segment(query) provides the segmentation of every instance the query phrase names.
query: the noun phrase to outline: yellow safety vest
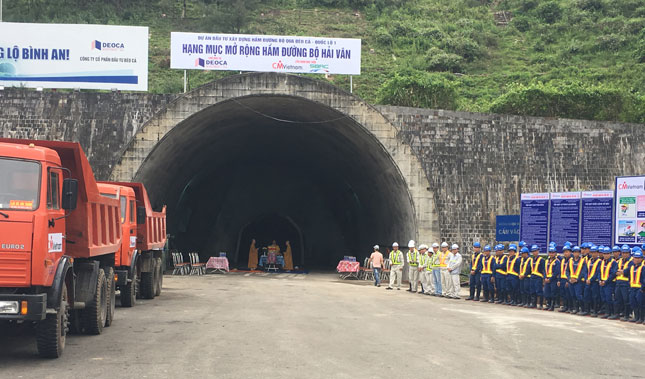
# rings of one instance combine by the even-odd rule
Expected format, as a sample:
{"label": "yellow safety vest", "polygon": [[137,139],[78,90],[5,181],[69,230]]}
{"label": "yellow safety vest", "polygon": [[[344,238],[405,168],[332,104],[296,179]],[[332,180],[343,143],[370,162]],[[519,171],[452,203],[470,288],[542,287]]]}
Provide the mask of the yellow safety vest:
{"label": "yellow safety vest", "polygon": [[[587,265],[588,269],[588,273],[587,278],[590,279],[594,276],[597,269],[599,262],[600,264],[600,259],[596,259],[598,260],[591,262],[591,260],[589,260]],[[591,267],[590,265],[591,263]]]}
{"label": "yellow safety vest", "polygon": [[[567,261],[564,257],[560,262],[560,273],[561,279],[567,279],[566,268]],[[571,260],[571,259],[572,258],[568,259]]]}
{"label": "yellow safety vest", "polygon": [[518,273],[514,271],[514,266],[516,261],[519,257],[517,256],[518,255],[514,256],[512,262],[509,256],[509,258],[507,261],[507,273],[511,275],[517,276],[519,275]]}
{"label": "yellow safety vest", "polygon": [[[504,260],[505,256],[503,255],[501,256],[496,256],[495,259],[496,265],[500,265],[500,261],[501,262]],[[501,268],[499,268],[496,270],[496,274],[503,275],[507,275],[507,271]]]}
{"label": "yellow safety vest", "polygon": [[428,258],[427,254],[421,254],[419,258],[419,263],[420,261],[421,266],[426,266],[428,262]]}
{"label": "yellow safety vest", "polygon": [[399,250],[395,250],[397,251],[391,251],[390,254],[390,259],[393,265],[401,265],[402,263],[403,262],[399,259],[402,258],[402,252]]}
{"label": "yellow safety vest", "polygon": [[538,257],[536,261],[534,262],[532,262],[531,272],[531,276],[535,275],[536,276],[543,278],[543,274],[536,270],[539,270],[539,265],[542,259],[542,257]]}
{"label": "yellow safety vest", "polygon": [[483,267],[481,273],[482,274],[492,274],[491,264],[493,260],[493,257],[488,257],[484,256],[483,259],[482,263]]}
{"label": "yellow safety vest", "polygon": [[630,287],[633,288],[641,288],[641,276],[643,267],[642,263],[637,269],[635,273],[634,267],[635,269],[635,265],[632,265],[630,271]]}
{"label": "yellow safety vest", "polygon": [[418,265],[418,252],[417,250],[413,248],[412,252],[410,251],[407,252],[408,261],[410,265],[410,266],[417,267]]}
{"label": "yellow safety vest", "polygon": [[[624,270],[625,267],[631,262],[633,258],[630,257],[627,261],[628,262],[623,263],[623,258],[620,258],[618,261],[618,271]],[[618,275],[616,276],[616,280],[621,281],[628,281],[629,279],[624,274]]]}
{"label": "yellow safety vest", "polygon": [[554,264],[558,261],[555,259],[554,259],[550,262],[549,262],[546,268],[546,278],[552,278],[553,274],[553,268]]}
{"label": "yellow safety vest", "polygon": [[607,281],[610,273],[610,270],[614,261],[614,259],[610,259],[607,263],[604,259],[601,263],[601,281]]}
{"label": "yellow safety vest", "polygon": [[532,258],[528,258],[525,260],[521,261],[521,268],[520,273],[521,275],[526,277],[530,277],[530,275],[531,274],[527,275],[527,271],[529,263],[532,263]]}
{"label": "yellow safety vest", "polygon": [[574,260],[573,258],[569,260],[569,270],[571,279],[578,279],[579,276],[582,268],[585,263],[581,258],[579,261],[579,263],[577,268],[575,272],[574,273],[573,266]]}
{"label": "yellow safety vest", "polygon": [[449,251],[445,251],[447,252],[440,252],[439,268],[440,267],[447,267],[446,259],[448,258]]}

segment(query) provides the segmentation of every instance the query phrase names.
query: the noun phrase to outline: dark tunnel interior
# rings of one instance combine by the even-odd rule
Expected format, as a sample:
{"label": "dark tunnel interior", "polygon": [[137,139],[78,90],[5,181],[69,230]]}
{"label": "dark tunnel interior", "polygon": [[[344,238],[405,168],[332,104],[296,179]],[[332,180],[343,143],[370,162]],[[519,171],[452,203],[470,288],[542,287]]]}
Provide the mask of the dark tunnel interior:
{"label": "dark tunnel interior", "polygon": [[225,251],[233,267],[246,267],[251,240],[256,238],[259,249],[276,240],[283,251],[287,240],[291,241],[294,265],[307,268],[332,269],[345,254],[361,259],[368,255],[375,243],[388,244],[400,237],[416,235],[416,220],[406,184],[394,162],[374,135],[350,118],[334,109],[302,98],[272,95],[244,97],[216,104],[186,119],[161,139],[139,168],[135,180],[145,182],[154,206],[168,205],[168,231],[171,236],[171,247],[183,251],[198,251],[202,260]]}

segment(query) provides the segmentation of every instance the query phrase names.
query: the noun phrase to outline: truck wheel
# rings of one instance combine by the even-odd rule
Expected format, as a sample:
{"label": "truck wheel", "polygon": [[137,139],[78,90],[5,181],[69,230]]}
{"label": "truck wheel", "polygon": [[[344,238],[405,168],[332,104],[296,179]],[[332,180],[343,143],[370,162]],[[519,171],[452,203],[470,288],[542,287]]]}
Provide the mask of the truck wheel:
{"label": "truck wheel", "polygon": [[47,358],[57,358],[61,356],[65,347],[68,324],[69,309],[68,302],[68,294],[66,285],[64,282],[61,293],[60,305],[56,314],[47,314],[45,319],[38,323],[36,332],[37,346],[40,356]]}
{"label": "truck wheel", "polygon": [[135,272],[131,281],[126,286],[122,286],[121,291],[121,307],[132,307],[136,304],[137,282],[137,276],[136,272]]}
{"label": "truck wheel", "polygon": [[108,289],[108,295],[107,299],[108,303],[107,306],[107,313],[105,321],[105,326],[108,327],[112,324],[114,318],[115,312],[115,287],[114,272],[114,268],[108,266],[107,270],[106,277]]}
{"label": "truck wheel", "polygon": [[153,264],[152,272],[141,272],[141,287],[140,289],[142,299],[153,299],[155,290],[155,282],[154,278],[156,269],[156,264]]}
{"label": "truck wheel", "polygon": [[88,334],[98,335],[102,332],[108,312],[107,307],[108,289],[104,269],[99,269],[99,272],[96,284],[96,291],[92,300],[85,309],[83,313],[86,319],[87,329],[84,331]]}
{"label": "truck wheel", "polygon": [[162,258],[157,258],[157,263],[158,273],[156,282],[155,287],[155,296],[159,296],[161,294],[162,288],[164,271],[163,267],[163,263],[161,259]]}

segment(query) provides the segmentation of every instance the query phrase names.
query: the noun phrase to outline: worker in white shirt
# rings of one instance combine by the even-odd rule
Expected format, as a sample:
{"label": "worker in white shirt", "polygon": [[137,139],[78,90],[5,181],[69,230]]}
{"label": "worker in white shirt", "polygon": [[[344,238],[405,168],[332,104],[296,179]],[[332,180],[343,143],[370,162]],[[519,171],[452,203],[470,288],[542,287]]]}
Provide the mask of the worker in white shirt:
{"label": "worker in white shirt", "polygon": [[432,275],[431,286],[432,290],[429,295],[437,296],[441,296],[442,292],[441,274],[441,270],[439,256],[440,255],[439,248],[439,244],[435,242],[432,245],[432,254],[430,258],[430,264],[432,268]]}
{"label": "worker in white shirt", "polygon": [[447,270],[450,274],[451,283],[450,286],[450,292],[448,297],[455,299],[460,299],[459,291],[460,293],[460,278],[461,268],[463,260],[461,255],[459,252],[459,247],[457,244],[453,244],[451,248],[451,252],[449,255],[448,267]]}
{"label": "worker in white shirt", "polygon": [[389,255],[389,258],[391,262],[390,275],[390,281],[387,290],[392,290],[396,280],[397,290],[400,290],[402,279],[403,268],[404,262],[404,258],[403,254],[399,249],[399,244],[395,241],[392,246],[392,250]]}
{"label": "worker in white shirt", "polygon": [[415,247],[415,240],[410,240],[408,244],[409,249],[407,253],[407,259],[409,267],[409,277],[410,287],[408,291],[415,293],[417,292],[419,277],[418,265],[419,257],[418,251]]}
{"label": "worker in white shirt", "polygon": [[419,246],[419,263],[418,270],[419,280],[421,283],[421,289],[417,293],[423,294],[429,291],[428,278],[426,275],[426,269],[429,265],[429,255],[427,254],[428,248],[424,243]]}
{"label": "worker in white shirt", "polygon": [[446,297],[450,292],[450,286],[451,280],[449,271],[447,270],[448,266],[448,261],[450,252],[448,249],[448,242],[442,242],[441,247],[439,254],[439,266],[441,270],[441,296]]}

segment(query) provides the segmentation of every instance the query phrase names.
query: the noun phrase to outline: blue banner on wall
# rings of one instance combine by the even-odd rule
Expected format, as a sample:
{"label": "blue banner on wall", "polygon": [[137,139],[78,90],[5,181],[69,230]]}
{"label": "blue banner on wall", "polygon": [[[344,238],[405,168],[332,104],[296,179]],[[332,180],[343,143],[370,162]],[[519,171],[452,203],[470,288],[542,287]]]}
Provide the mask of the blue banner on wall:
{"label": "blue banner on wall", "polygon": [[496,215],[496,241],[501,242],[519,241],[520,229],[520,215]]}
{"label": "blue banner on wall", "polygon": [[597,245],[611,246],[613,241],[612,236],[613,223],[612,222],[614,196],[613,191],[586,191],[582,192],[581,207],[581,243],[587,242],[591,242]]}
{"label": "blue banner on wall", "polygon": [[524,241],[529,245],[537,244],[540,248],[541,253],[546,252],[548,243],[549,211],[549,193],[533,193],[531,194],[521,194],[520,240]]}
{"label": "blue banner on wall", "polygon": [[550,198],[549,242],[554,241],[557,246],[558,252],[561,252],[564,243],[568,241],[575,245],[579,245],[580,211],[580,204],[581,192],[564,192],[562,193],[551,193]]}

